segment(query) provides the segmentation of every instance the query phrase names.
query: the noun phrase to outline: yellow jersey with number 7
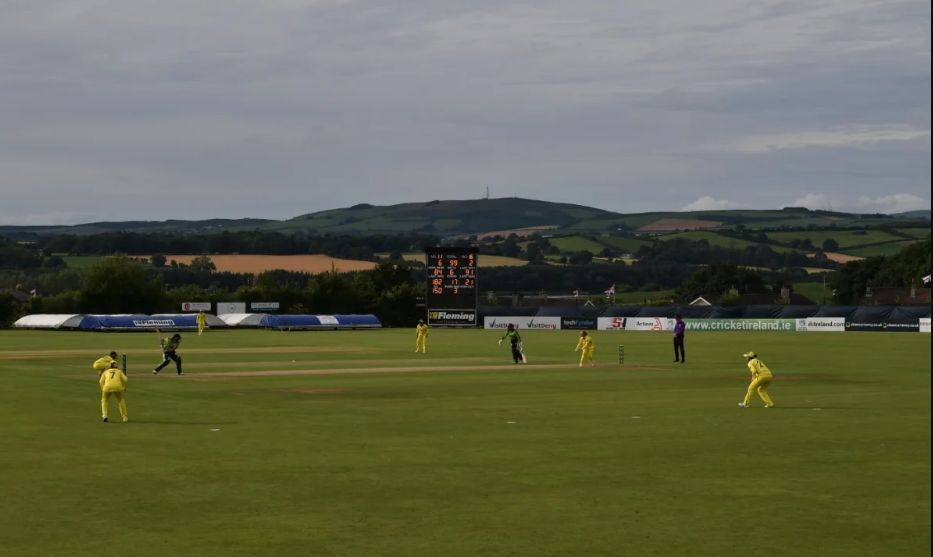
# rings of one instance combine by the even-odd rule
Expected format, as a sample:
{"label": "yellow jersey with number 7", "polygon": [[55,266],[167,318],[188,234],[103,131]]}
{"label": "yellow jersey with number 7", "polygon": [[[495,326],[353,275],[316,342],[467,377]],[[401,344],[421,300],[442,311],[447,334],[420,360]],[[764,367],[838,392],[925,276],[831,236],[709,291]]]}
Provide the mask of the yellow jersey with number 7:
{"label": "yellow jersey with number 7", "polygon": [[106,370],[100,376],[99,382],[102,392],[125,392],[128,381],[126,375],[119,368],[113,367]]}

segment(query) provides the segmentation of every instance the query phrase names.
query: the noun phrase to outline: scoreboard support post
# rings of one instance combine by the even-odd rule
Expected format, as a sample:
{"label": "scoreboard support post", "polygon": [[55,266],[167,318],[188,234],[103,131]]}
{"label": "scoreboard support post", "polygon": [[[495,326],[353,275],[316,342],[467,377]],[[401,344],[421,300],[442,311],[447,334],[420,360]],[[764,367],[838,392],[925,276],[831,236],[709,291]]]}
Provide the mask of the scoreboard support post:
{"label": "scoreboard support post", "polygon": [[428,326],[455,327],[475,327],[478,323],[477,311],[478,293],[477,279],[478,257],[477,248],[435,246],[426,248],[426,287],[425,302]]}

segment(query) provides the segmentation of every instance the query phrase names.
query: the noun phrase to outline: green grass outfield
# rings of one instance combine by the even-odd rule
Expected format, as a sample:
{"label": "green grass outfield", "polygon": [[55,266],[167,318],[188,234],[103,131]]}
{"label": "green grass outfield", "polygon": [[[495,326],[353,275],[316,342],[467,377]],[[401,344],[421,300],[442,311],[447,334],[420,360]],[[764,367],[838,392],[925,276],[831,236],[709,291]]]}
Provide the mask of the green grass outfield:
{"label": "green grass outfield", "polygon": [[[524,331],[529,365],[514,366],[494,331],[434,330],[427,355],[415,355],[413,330],[299,332],[223,331],[183,335],[186,376],[149,373],[159,358],[155,334],[0,331],[0,555],[82,556],[291,555],[373,556],[808,555],[930,555],[930,335],[899,333],[692,333],[687,338],[688,365],[673,365],[668,333],[596,333],[598,367],[576,368],[573,331]],[[112,349],[130,354],[129,423],[101,423],[92,359]],[[775,373],[773,409],[737,407],[749,378],[741,352],[756,350]],[[626,345],[626,365],[616,363],[619,343]]]}

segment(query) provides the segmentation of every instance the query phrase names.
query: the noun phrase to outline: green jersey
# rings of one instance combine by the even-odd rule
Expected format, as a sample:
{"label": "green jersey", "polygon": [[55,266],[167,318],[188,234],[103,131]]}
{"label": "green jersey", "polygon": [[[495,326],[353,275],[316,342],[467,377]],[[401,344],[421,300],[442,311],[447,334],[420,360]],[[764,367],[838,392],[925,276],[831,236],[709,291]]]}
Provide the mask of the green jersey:
{"label": "green jersey", "polygon": [[161,339],[160,344],[164,352],[168,352],[170,351],[174,352],[178,347],[180,343],[180,339],[174,339],[170,337],[165,338]]}
{"label": "green jersey", "polygon": [[521,338],[517,330],[507,330],[505,334],[501,339],[509,338],[511,344],[515,344],[521,342]]}

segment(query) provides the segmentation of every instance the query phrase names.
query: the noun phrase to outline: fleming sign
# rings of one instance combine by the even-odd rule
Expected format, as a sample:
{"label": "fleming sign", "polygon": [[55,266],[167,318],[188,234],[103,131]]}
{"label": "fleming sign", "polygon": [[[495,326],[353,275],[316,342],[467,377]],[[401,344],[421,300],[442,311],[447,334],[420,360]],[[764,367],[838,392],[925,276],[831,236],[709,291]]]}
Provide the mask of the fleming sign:
{"label": "fleming sign", "polygon": [[428,313],[428,325],[434,325],[459,326],[476,326],[476,310],[457,309],[455,310],[430,310]]}

